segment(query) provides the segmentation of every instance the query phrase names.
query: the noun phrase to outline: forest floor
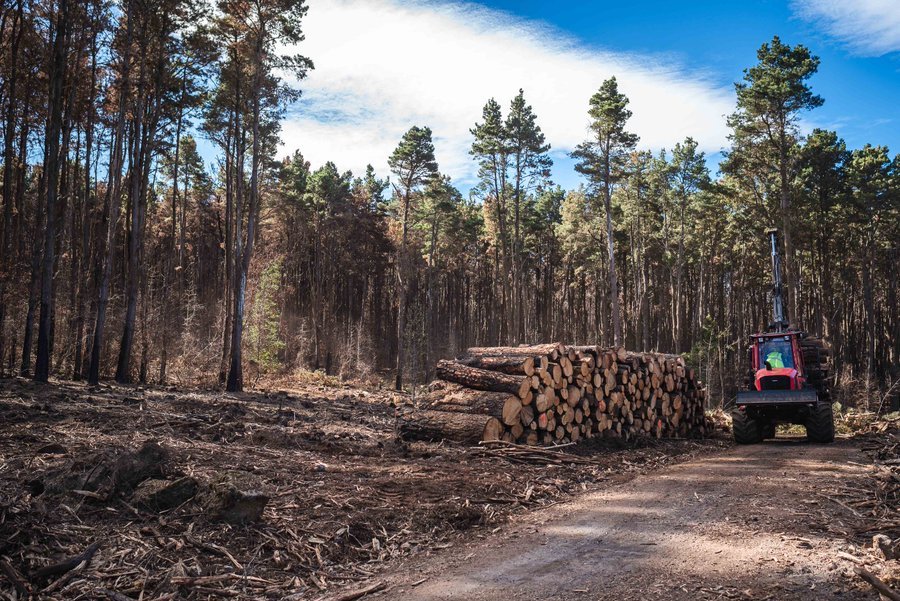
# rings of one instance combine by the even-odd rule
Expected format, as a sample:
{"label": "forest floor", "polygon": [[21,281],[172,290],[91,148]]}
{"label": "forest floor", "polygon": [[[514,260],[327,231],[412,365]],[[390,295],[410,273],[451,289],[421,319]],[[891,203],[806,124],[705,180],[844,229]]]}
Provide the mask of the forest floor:
{"label": "forest floor", "polygon": [[881,507],[896,491],[882,489],[872,457],[893,466],[900,440],[890,428],[819,447],[788,438],[754,447],[732,447],[724,433],[705,441],[654,441],[639,447],[619,447],[593,440],[555,452],[509,453],[504,450],[399,441],[395,429],[395,407],[415,401],[407,395],[340,386],[304,385],[297,389],[243,394],[57,383],[41,386],[22,379],[0,380],[0,598],[127,599],[350,599],[368,590],[382,599],[641,598],[665,595],[672,599],[878,598],[851,572],[859,563],[890,582],[892,562],[879,562],[868,548],[875,529],[900,536],[900,516]]}

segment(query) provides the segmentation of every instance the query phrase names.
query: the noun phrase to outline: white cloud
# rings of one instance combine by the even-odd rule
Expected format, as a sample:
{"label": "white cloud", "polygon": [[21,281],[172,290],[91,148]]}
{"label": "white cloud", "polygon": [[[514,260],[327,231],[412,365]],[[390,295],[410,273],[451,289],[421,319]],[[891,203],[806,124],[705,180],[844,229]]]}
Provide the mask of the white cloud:
{"label": "white cloud", "polygon": [[405,131],[414,124],[432,127],[441,170],[462,183],[473,183],[476,169],[468,153],[471,142],[470,128],[480,119],[485,100],[494,96],[505,108],[521,86],[536,112],[540,124],[555,152],[570,150],[586,137],[588,99],[609,76],[617,76],[621,90],[629,96],[634,115],[629,127],[641,136],[642,148],[669,147],[687,136],[694,136],[704,150],[715,152],[725,145],[727,132],[724,115],[733,111],[732,87],[715,84],[701,74],[689,73],[651,57],[622,54],[589,48],[547,26],[468,3],[435,2],[420,0],[312,0],[304,28],[307,37],[298,50],[313,59],[316,68],[301,85],[304,95],[284,123],[283,139],[286,152],[298,149],[316,166],[332,159],[340,168],[359,172],[371,162],[381,174],[387,174],[387,158]]}
{"label": "white cloud", "polygon": [[841,40],[856,52],[866,55],[878,56],[900,50],[900,2],[896,0],[795,0],[794,7],[798,15],[805,19],[821,24],[828,34]]}

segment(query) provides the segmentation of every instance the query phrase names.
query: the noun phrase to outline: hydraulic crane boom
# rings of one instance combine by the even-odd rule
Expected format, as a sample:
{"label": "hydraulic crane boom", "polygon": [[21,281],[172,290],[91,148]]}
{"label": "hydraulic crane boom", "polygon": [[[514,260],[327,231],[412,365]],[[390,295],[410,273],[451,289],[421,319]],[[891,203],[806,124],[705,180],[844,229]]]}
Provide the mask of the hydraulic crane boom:
{"label": "hydraulic crane boom", "polygon": [[784,298],[781,268],[781,257],[778,250],[778,230],[773,228],[766,231],[770,239],[774,282],[772,294],[773,308],[773,318],[774,320],[769,329],[773,332],[782,332],[786,331],[789,325],[784,305]]}

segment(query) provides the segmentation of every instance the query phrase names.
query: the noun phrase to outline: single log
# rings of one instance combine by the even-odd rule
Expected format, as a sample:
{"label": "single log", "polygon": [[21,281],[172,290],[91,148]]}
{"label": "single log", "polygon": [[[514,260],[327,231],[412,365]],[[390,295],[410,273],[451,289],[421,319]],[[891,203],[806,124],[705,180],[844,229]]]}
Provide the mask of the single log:
{"label": "single log", "polygon": [[426,402],[426,408],[430,410],[458,412],[481,414],[498,418],[502,418],[507,411],[513,410],[513,403],[520,408],[524,402],[516,396],[508,393],[474,390],[452,384],[447,390],[430,393],[427,398],[430,402]]}
{"label": "single log", "polygon": [[523,406],[519,416],[521,424],[525,427],[530,427],[535,419],[535,409],[533,405],[527,405]]}
{"label": "single log", "polygon": [[476,444],[484,440],[498,440],[504,431],[503,425],[497,418],[481,415],[465,413],[425,410],[407,412],[399,416],[399,432],[402,438],[409,440],[439,441],[448,440],[470,444]]}
{"label": "single log", "polygon": [[868,583],[883,597],[892,601],[900,601],[900,592],[895,591],[889,587],[872,573],[859,566],[853,569],[857,575]]}
{"label": "single log", "polygon": [[504,428],[501,422],[495,418],[491,418],[485,425],[482,437],[483,441],[489,442],[499,440],[501,436],[504,432]]}
{"label": "single log", "polygon": [[498,392],[505,392],[516,395],[520,398],[524,398],[532,386],[532,379],[528,377],[519,377],[467,366],[452,361],[442,360],[437,363],[436,374],[440,379],[456,383],[478,390]]}
{"label": "single log", "polygon": [[[517,398],[511,395],[509,395],[502,409],[502,420],[505,425],[509,426],[513,426],[518,424],[523,407],[522,402]],[[515,438],[519,438],[517,434]]]}
{"label": "single log", "polygon": [[472,347],[467,349],[465,355],[470,356],[493,357],[508,355],[526,355],[535,357],[544,356],[553,356],[554,359],[560,356],[561,353],[565,351],[565,347],[560,343],[551,343],[529,346],[505,347]]}
{"label": "single log", "polygon": [[580,388],[570,384],[566,390],[567,392],[566,401],[569,406],[574,407],[580,403],[582,397],[582,393]]}
{"label": "single log", "polygon": [[471,367],[504,373],[512,375],[519,375],[532,376],[535,372],[535,358],[530,355],[520,355],[483,356],[466,356],[456,360],[462,364]]}
{"label": "single log", "polygon": [[571,350],[573,350],[577,353],[583,355],[598,356],[602,351],[599,346],[590,345],[585,346],[573,346],[567,347]]}

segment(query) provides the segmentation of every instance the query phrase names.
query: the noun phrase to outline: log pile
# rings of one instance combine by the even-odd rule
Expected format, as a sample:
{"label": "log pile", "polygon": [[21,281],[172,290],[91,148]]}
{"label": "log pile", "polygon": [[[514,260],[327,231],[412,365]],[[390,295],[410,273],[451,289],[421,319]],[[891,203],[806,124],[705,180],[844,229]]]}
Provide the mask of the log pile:
{"label": "log pile", "polygon": [[703,437],[707,428],[704,413],[705,389],[681,357],[655,353],[633,353],[621,348],[544,344],[524,347],[469,347],[465,355],[453,361],[443,360],[438,363],[435,381],[420,408],[400,414],[399,433],[408,440],[451,440],[467,443],[498,440],[530,445],[558,445],[596,436],[629,439],[637,437],[674,438]]}

